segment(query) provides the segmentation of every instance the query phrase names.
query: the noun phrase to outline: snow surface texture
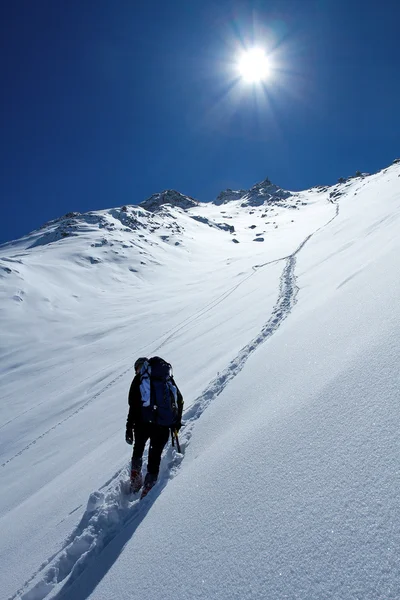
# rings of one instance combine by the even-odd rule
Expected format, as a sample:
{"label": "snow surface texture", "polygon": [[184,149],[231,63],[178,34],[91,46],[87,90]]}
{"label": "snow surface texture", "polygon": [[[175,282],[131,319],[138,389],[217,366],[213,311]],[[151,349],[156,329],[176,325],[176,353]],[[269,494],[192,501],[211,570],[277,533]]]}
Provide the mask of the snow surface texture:
{"label": "snow surface texture", "polygon": [[[214,204],[200,205],[176,192],[152,196],[150,210],[132,206],[80,215],[74,212],[15,242],[0,247],[1,395],[0,597],[15,600],[69,599],[206,599],[396,600],[400,598],[399,471],[399,278],[400,164],[375,175],[353,179],[341,185],[292,194],[264,182],[244,193],[228,191]],[[159,482],[143,502],[125,492],[131,450],[124,442],[127,395],[136,356],[160,354],[172,363],[185,399],[184,427],[180,435],[182,455],[169,446],[163,458]]]}

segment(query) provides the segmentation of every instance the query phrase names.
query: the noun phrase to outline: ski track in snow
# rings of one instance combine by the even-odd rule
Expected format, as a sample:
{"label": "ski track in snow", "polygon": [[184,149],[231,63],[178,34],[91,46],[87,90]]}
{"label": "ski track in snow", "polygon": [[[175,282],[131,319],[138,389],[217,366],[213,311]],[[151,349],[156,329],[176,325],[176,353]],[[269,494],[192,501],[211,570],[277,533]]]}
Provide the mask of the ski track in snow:
{"label": "ski track in snow", "polygon": [[30,442],[23,448],[18,452],[0,465],[1,467],[5,467],[16,458],[24,453],[37,443],[40,440],[80,412],[112,386],[132,368],[130,366],[121,373],[112,379],[109,383],[83,403],[78,408],[61,420],[45,431],[40,435]]}
{"label": "ski track in snow", "polygon": [[[162,460],[159,479],[152,493],[142,501],[126,493],[126,482],[129,476],[129,465],[125,465],[114,474],[101,488],[90,495],[86,509],[79,523],[67,539],[60,550],[45,561],[38,569],[9,600],[43,600],[53,591],[52,598],[58,600],[66,596],[70,587],[82,573],[127,524],[137,521],[137,526],[142,521],[155,499],[160,493],[170,479],[175,476],[193,432],[195,423],[213,399],[221,393],[232,379],[242,370],[247,360],[257,348],[272,336],[292,311],[296,303],[299,290],[295,273],[297,255],[312,237],[331,223],[339,214],[339,205],[336,203],[336,213],[329,221],[306,237],[291,255],[271,262],[287,260],[280,279],[278,298],[269,319],[257,336],[241,349],[237,356],[231,361],[225,370],[217,374],[184,415],[185,423],[181,438],[181,455],[170,446]],[[188,324],[221,302],[258,269],[272,263],[265,263],[253,267],[253,272],[238,284],[205,307],[197,314],[184,320]],[[105,391],[127,372],[125,370],[82,406],[64,420],[68,419]],[[172,333],[155,350],[159,349],[174,334]],[[173,332],[179,331],[184,326],[182,322]],[[45,435],[59,425],[55,425],[42,435]],[[29,448],[34,441],[17,455]]]}

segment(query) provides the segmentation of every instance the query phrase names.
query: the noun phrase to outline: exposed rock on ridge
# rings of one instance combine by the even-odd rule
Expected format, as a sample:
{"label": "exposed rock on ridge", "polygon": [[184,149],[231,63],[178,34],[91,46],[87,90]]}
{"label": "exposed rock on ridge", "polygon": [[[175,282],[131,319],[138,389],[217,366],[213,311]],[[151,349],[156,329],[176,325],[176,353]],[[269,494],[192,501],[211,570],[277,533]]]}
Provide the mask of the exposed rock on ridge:
{"label": "exposed rock on ridge", "polygon": [[151,212],[157,212],[166,204],[181,208],[185,210],[199,205],[198,201],[175,190],[166,190],[155,194],[139,204],[139,206]]}
{"label": "exposed rock on ridge", "polygon": [[228,189],[220,193],[217,197],[214,203],[218,205],[224,204],[231,201],[238,200],[242,200],[242,206],[259,206],[269,202],[286,199],[293,195],[291,192],[282,189],[274,184],[267,178],[265,180],[252,186],[249,190],[240,190],[236,191]]}

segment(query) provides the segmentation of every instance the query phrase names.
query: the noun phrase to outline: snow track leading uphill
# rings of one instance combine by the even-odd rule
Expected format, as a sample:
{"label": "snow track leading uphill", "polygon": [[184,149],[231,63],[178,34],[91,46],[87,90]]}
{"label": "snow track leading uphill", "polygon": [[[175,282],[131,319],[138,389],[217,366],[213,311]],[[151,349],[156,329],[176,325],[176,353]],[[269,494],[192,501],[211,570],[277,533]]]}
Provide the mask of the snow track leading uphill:
{"label": "snow track leading uphill", "polygon": [[[329,225],[339,214],[339,207],[337,204],[335,215],[323,226],[319,228],[313,233],[307,236],[294,252],[284,259],[286,263],[280,278],[279,295],[270,317],[257,336],[246,345],[230,363],[227,368],[216,376],[210,383],[201,395],[190,408],[185,415],[186,418],[192,421],[198,418],[212,399],[223,391],[228,384],[243,368],[247,360],[255,350],[276,332],[283,322],[290,314],[297,301],[297,295],[299,290],[295,273],[296,261],[297,256],[311,238],[317,233]],[[261,268],[270,263],[265,263],[256,268]]]}

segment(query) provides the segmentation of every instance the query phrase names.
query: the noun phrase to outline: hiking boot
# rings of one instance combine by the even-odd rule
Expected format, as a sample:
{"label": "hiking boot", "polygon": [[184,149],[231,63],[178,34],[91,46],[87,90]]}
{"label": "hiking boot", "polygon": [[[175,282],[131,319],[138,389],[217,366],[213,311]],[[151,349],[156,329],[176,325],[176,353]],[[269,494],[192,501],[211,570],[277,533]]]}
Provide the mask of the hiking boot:
{"label": "hiking boot", "polygon": [[142,500],[149,492],[155,484],[157,480],[158,476],[150,473],[147,473],[145,479],[141,496]]}
{"label": "hiking boot", "polygon": [[143,480],[141,471],[133,470],[132,469],[130,478],[131,488],[131,492],[133,493],[137,493],[141,488],[143,484]]}
{"label": "hiking boot", "polygon": [[139,459],[132,459],[131,472],[130,476],[131,488],[131,493],[137,493],[141,488],[143,484],[142,471],[141,473],[142,461]]}

